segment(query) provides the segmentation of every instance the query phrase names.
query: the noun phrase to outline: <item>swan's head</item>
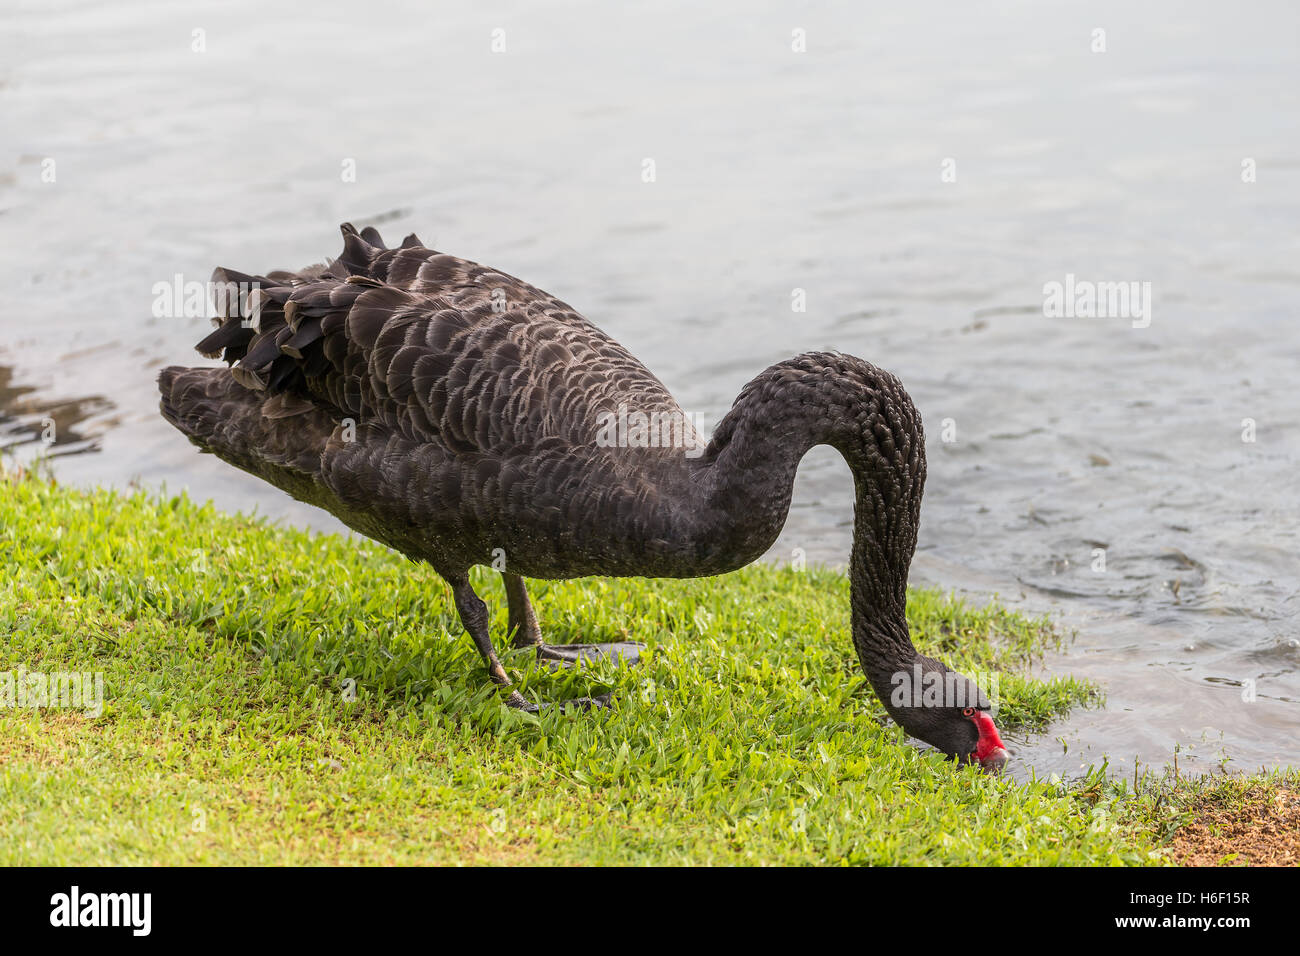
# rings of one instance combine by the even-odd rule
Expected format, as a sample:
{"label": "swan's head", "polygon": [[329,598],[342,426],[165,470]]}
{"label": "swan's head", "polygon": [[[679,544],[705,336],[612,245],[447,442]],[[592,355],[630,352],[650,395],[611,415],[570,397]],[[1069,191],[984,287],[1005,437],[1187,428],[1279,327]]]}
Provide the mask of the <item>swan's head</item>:
{"label": "swan's head", "polygon": [[985,772],[999,774],[1009,757],[993,719],[991,701],[973,681],[938,662],[918,655],[913,669],[894,674],[886,703],[888,711],[908,734],[929,744],[961,763],[978,763]]}
{"label": "swan's head", "polygon": [[975,726],[977,736],[974,747],[963,759],[967,762],[977,762],[986,773],[999,774],[1009,758],[1009,754],[1002,742],[990,713],[976,708],[963,708],[963,717],[968,720]]}

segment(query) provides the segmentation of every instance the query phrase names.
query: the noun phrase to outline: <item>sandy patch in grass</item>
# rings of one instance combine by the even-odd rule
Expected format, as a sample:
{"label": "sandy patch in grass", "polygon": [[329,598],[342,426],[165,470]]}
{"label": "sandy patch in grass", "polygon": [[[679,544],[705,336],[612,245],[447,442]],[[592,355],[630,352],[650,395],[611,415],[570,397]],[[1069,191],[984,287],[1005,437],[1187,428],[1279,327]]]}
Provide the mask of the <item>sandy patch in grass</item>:
{"label": "sandy patch in grass", "polygon": [[1300,865],[1300,790],[1253,788],[1228,807],[1206,799],[1193,804],[1194,820],[1178,830],[1171,843],[1174,857],[1181,865],[1196,866],[1239,865],[1274,866]]}
{"label": "sandy patch in grass", "polygon": [[0,764],[26,764],[45,769],[62,766],[68,763],[74,750],[78,750],[90,724],[88,719],[76,714],[41,712],[37,718],[24,721],[14,720],[5,731],[0,732]]}

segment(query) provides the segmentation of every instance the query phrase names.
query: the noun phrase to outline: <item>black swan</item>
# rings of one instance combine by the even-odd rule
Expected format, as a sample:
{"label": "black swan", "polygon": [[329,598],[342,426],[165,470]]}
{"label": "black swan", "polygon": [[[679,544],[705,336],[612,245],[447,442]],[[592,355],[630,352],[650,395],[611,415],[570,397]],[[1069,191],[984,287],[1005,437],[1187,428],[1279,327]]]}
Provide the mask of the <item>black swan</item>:
{"label": "black swan", "polygon": [[[861,359],[838,353],[808,353],[774,365],[747,384],[705,447],[666,388],[632,355],[563,302],[507,274],[424,247],[414,235],[388,249],[375,230],[343,225],[344,252],[330,265],[256,276],[216,269],[217,288],[236,290],[197,351],[232,367],[164,368],[159,377],[162,415],[203,450],[335,515],[348,526],[432,567],[449,582],[460,618],[511,707],[537,709],[515,690],[492,645],[485,605],[471,587],[467,571],[478,563],[503,569],[512,642],[562,664],[597,655],[637,656],[638,644],[552,645],[545,644],[522,579],[587,576],[698,577],[738,570],[766,553],[785,523],[797,465],[810,447],[829,443],[847,459],[856,484],[855,530],[850,563],[852,636],[861,665],[887,710],[907,732],[957,759],[997,772],[1008,759],[983,696],[971,681],[914,650],[905,616],[906,582],[916,540],[926,463],[921,417],[897,378]],[[623,409],[680,423],[679,442],[599,442],[596,433]],[[916,676],[945,691],[924,699]]]}

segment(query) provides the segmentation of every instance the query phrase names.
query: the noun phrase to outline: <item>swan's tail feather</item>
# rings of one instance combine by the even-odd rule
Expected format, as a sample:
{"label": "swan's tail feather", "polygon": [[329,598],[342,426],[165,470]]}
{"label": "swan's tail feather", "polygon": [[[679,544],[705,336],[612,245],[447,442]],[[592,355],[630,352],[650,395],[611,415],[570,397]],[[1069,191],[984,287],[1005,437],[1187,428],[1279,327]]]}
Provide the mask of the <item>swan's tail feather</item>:
{"label": "swan's tail feather", "polygon": [[321,468],[321,455],[336,425],[327,413],[309,400],[287,393],[271,395],[244,387],[223,368],[188,368],[173,366],[163,369],[158,377],[161,415],[200,448],[303,499],[311,500]]}
{"label": "swan's tail feather", "polygon": [[[311,266],[297,272],[273,271],[263,275],[251,275],[222,267],[215,270],[212,277],[218,313],[213,320],[215,330],[195,346],[206,357],[224,359],[236,381],[248,390],[276,392],[300,387],[308,375],[322,375],[344,357],[338,354],[325,355],[324,338],[343,324],[356,300],[368,291],[385,288],[390,260],[395,253],[372,226],[358,231],[349,222],[340,226],[345,245],[339,258],[328,264]],[[386,304],[408,304],[408,294],[399,289],[390,289]],[[422,247],[413,233],[404,239],[399,250]],[[359,327],[365,324],[360,315],[352,321]]]}

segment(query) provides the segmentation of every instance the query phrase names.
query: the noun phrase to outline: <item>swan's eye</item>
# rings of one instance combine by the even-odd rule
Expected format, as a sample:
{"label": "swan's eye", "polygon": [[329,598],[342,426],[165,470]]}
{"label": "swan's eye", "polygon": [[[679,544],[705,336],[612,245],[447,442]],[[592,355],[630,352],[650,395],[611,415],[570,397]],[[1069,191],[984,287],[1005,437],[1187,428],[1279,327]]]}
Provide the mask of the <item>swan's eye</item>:
{"label": "swan's eye", "polygon": [[975,709],[971,707],[967,707],[962,710],[963,716],[970,718],[974,716],[975,712]]}

